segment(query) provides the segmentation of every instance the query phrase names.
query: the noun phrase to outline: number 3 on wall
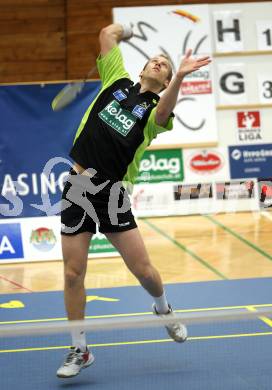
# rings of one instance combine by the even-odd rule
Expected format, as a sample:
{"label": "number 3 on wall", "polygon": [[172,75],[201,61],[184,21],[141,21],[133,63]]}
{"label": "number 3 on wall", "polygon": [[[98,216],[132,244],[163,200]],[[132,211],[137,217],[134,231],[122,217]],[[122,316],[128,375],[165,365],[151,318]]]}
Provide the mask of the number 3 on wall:
{"label": "number 3 on wall", "polygon": [[259,98],[259,102],[263,104],[271,104],[272,102],[272,74],[263,73],[258,75],[258,84]]}

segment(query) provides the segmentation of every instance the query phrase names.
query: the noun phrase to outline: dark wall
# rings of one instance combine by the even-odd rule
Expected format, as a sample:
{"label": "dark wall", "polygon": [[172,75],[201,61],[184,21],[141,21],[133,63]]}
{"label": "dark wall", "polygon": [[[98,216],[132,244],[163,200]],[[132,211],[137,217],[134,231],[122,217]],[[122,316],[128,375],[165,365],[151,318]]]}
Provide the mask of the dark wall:
{"label": "dark wall", "polygon": [[[62,80],[82,78],[95,63],[95,59],[99,51],[98,36],[100,29],[112,21],[112,7],[161,5],[178,4],[199,4],[208,2],[189,0],[178,1],[172,0],[83,0],[0,0],[0,83]],[[235,1],[221,1],[209,1],[209,3],[230,3]],[[93,78],[98,76],[94,73]],[[240,2],[249,2],[249,0]]]}

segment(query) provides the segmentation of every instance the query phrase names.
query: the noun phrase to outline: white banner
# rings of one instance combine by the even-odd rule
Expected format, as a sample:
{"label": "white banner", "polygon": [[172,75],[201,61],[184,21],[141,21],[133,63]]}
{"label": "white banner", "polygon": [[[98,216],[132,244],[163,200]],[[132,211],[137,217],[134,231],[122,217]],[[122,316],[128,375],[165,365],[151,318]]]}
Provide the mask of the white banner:
{"label": "white banner", "polygon": [[227,64],[218,64],[217,67],[218,82],[219,90],[219,101],[220,105],[229,105],[244,104],[248,102],[248,99],[246,87],[246,81],[245,76],[246,72],[245,63],[229,63]]}
{"label": "white banner", "polygon": [[254,211],[259,210],[259,196],[257,183],[255,179],[249,180],[232,180],[212,181],[204,183],[199,181],[192,183],[172,183],[172,185],[163,183],[157,184],[136,185],[134,189],[132,200],[134,214],[138,217],[145,217],[183,215],[203,214],[225,212]]}
{"label": "white banner", "polygon": [[[189,5],[183,6],[176,5],[172,6],[137,7],[113,8],[114,21],[127,24],[132,23],[134,27],[134,37],[130,40],[120,44],[124,57],[125,65],[133,80],[138,81],[140,72],[149,58],[162,53],[166,54],[170,59],[175,73],[180,63],[181,59],[189,48],[193,49],[193,55],[197,56],[205,54],[211,55],[212,51],[211,47],[210,32],[209,9],[207,5]],[[185,78],[181,86],[181,90],[175,111],[174,129],[169,133],[162,134],[154,140],[153,145],[188,145],[213,143],[217,142],[217,131],[213,79],[211,68],[207,66]]]}
{"label": "white banner", "polygon": [[241,16],[242,14],[240,10],[228,10],[224,11],[213,11],[214,28],[215,44],[217,52],[229,52],[244,51],[244,44],[242,39],[242,35]]}

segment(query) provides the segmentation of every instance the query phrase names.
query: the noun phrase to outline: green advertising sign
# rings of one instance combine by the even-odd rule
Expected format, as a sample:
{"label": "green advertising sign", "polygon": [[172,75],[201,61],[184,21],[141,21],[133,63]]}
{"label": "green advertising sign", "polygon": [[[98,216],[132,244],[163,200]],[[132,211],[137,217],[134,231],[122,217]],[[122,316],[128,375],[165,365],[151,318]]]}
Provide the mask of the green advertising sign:
{"label": "green advertising sign", "polygon": [[89,249],[88,253],[91,254],[97,254],[106,253],[104,254],[113,253],[117,253],[116,249],[113,246],[107,239],[104,235],[98,232],[93,237]]}
{"label": "green advertising sign", "polygon": [[182,181],[184,178],[184,174],[182,153],[182,149],[167,149],[163,150],[159,150],[145,151],[140,163],[139,172],[138,176],[135,183],[153,183],[173,181]]}

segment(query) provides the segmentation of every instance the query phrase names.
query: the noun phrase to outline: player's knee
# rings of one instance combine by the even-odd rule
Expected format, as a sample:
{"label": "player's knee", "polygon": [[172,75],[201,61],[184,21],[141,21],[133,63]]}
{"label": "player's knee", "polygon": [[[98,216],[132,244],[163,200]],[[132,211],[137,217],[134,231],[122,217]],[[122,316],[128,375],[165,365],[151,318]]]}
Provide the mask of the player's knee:
{"label": "player's knee", "polygon": [[134,274],[140,282],[145,284],[146,283],[152,280],[153,280],[153,270],[151,265],[150,264],[146,264],[146,265],[137,266],[135,270]]}
{"label": "player's knee", "polygon": [[81,271],[81,270],[69,267],[66,267],[65,270],[64,274],[65,278],[65,285],[68,287],[72,287],[78,284],[79,283],[83,283],[84,275],[83,271]]}

